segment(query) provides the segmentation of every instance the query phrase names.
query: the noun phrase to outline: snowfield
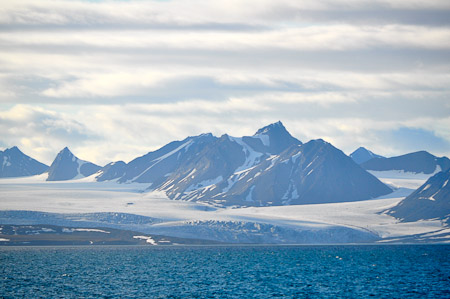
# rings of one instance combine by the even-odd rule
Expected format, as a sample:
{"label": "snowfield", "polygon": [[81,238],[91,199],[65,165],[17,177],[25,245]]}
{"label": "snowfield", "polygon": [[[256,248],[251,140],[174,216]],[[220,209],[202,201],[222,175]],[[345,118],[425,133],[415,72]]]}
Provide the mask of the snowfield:
{"label": "snowfield", "polygon": [[[150,185],[141,183],[121,184],[113,181],[105,182],[95,182],[95,175],[79,180],[46,182],[47,174],[23,178],[10,178],[0,179],[0,219],[3,223],[50,222],[38,224],[54,224],[56,217],[67,225],[74,221],[81,226],[87,227],[96,221],[97,226],[138,230],[142,232],[180,237],[202,238],[226,242],[267,243],[324,243],[419,242],[450,242],[450,229],[446,228],[440,220],[426,220],[415,222],[404,223],[384,213],[389,208],[394,206],[427,180],[431,175],[396,172],[377,172],[370,172],[388,185],[397,189],[392,194],[367,201],[326,204],[262,207],[235,207],[221,208],[198,202],[171,200],[162,192],[144,192]],[[141,216],[139,224],[114,217],[97,220],[93,217],[85,217],[91,213],[117,213],[111,215],[136,215]],[[10,211],[29,211],[37,213],[18,212],[11,217]],[[148,216],[149,221],[142,221]],[[36,212],[54,213],[44,214]]]}

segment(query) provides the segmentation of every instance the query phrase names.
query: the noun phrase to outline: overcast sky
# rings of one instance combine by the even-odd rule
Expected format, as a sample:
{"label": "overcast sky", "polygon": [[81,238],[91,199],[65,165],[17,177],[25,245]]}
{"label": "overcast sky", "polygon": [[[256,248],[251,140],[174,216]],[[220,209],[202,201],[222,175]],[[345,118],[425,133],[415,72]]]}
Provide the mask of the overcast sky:
{"label": "overcast sky", "polygon": [[233,136],[252,135],[260,127],[281,120],[292,135],[304,142],[322,137],[348,154],[361,145],[381,155],[392,156],[424,149],[438,156],[450,156],[450,0],[327,0],[248,0],[244,1],[230,0],[202,1],[194,0],[154,1],[80,1],[16,0],[0,2],[0,149],[16,145],[25,153],[49,165],[63,147],[67,146],[79,157],[102,165],[115,160],[128,161],[175,140],[208,132],[218,136],[227,133]]}

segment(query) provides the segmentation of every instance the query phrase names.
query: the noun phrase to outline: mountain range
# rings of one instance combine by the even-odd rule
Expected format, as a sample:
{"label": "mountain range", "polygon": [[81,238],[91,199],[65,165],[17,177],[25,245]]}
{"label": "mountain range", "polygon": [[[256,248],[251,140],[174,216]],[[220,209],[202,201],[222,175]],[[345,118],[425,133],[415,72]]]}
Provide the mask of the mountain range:
{"label": "mountain range", "polygon": [[115,179],[123,183],[130,182],[149,183],[149,190],[156,190],[165,192],[169,198],[193,201],[201,201],[224,206],[259,206],[354,201],[373,198],[393,191],[361,168],[342,152],[323,140],[313,140],[305,144],[290,135],[280,121],[258,130],[253,136],[233,137],[225,134],[219,138],[205,134],[170,143],[160,149],[133,160],[129,163],[117,162],[106,166],[97,177],[98,181]]}
{"label": "mountain range", "polygon": [[391,189],[366,170],[384,171],[393,170],[430,174],[439,170],[446,170],[450,168],[450,161],[447,157],[438,158],[424,151],[391,158],[384,158],[362,147],[348,156],[328,142],[320,139],[303,143],[291,135],[280,121],[259,129],[253,136],[233,137],[226,134],[216,137],[209,133],[188,137],[184,140],[172,142],[155,151],[150,152],[127,163],[120,161],[110,163],[103,167],[77,158],[66,146],[56,157],[50,167],[28,157],[15,147],[0,153],[3,160],[2,177],[25,176],[48,172],[47,181],[73,180],[93,175],[98,182],[113,181],[120,183],[148,183],[147,191],[162,191],[171,199],[203,202],[219,206],[255,206],[288,205],[343,202],[366,200],[391,193]]}
{"label": "mountain range", "polygon": [[450,168],[450,160],[446,157],[437,157],[425,151],[420,151],[390,158],[378,157],[373,158],[361,164],[361,167],[367,170],[380,171],[400,170],[406,172],[430,174],[435,172],[444,171]]}

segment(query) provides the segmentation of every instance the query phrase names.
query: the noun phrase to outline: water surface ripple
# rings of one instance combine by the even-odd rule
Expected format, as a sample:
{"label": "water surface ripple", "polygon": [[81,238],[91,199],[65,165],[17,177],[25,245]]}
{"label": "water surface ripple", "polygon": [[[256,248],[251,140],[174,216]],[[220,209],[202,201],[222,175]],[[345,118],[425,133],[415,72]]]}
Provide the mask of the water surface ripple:
{"label": "water surface ripple", "polygon": [[450,298],[450,245],[420,245],[350,246],[228,246],[206,247],[131,247],[126,246],[106,247],[0,247],[0,265],[1,272],[0,297],[5,298],[212,298],[422,298]]}

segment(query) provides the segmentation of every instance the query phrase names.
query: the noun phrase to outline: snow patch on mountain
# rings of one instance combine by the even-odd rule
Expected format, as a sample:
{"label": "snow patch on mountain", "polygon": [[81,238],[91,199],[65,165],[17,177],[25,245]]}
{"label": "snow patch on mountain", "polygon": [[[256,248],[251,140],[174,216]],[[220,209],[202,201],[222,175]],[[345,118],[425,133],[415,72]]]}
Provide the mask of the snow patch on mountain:
{"label": "snow patch on mountain", "polygon": [[258,163],[260,162],[260,158],[264,155],[263,154],[254,150],[246,143],[241,139],[243,138],[233,137],[229,136],[230,140],[235,142],[239,144],[241,146],[246,158],[245,162],[239,167],[235,170],[235,173],[238,173],[244,170],[246,170],[254,166]]}
{"label": "snow patch on mountain", "polygon": [[252,195],[253,191],[255,187],[256,186],[252,186],[249,191],[247,197],[246,195],[245,201],[249,202],[253,202],[254,201]]}
{"label": "snow patch on mountain", "polygon": [[12,165],[8,160],[9,160],[9,157],[3,157],[4,161],[3,162],[3,167],[8,167]]}
{"label": "snow patch on mountain", "polygon": [[267,132],[267,130],[259,134],[256,134],[252,137],[260,139],[263,145],[267,147],[270,147],[270,138],[269,136],[265,134],[263,134]]}

